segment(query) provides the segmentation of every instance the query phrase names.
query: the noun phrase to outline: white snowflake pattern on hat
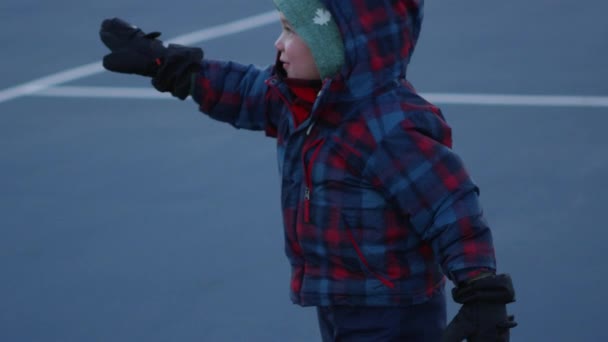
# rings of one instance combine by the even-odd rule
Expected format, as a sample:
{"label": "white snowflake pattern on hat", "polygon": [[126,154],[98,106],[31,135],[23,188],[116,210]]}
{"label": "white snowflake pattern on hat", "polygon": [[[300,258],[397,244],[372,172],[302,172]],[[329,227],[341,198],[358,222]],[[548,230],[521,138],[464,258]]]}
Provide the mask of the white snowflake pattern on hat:
{"label": "white snowflake pattern on hat", "polygon": [[316,14],[314,18],[313,17],[313,22],[318,25],[328,25],[331,19],[331,13],[327,10],[320,8],[316,10]]}

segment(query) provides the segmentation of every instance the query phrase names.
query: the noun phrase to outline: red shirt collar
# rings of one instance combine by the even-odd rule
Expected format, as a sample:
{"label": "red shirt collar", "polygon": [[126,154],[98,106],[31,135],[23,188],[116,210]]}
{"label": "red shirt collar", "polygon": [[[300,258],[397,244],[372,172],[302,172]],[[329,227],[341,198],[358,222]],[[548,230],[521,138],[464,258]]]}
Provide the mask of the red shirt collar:
{"label": "red shirt collar", "polygon": [[292,79],[286,78],[285,82],[288,87],[295,98],[291,106],[291,110],[293,114],[296,127],[306,120],[311,113],[312,107],[322,86],[322,82],[319,80],[310,80]]}

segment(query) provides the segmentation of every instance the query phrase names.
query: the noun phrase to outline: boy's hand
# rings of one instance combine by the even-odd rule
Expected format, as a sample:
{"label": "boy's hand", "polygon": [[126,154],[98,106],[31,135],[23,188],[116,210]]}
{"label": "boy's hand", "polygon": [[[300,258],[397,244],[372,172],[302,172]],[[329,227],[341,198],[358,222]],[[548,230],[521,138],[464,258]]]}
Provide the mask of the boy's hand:
{"label": "boy's hand", "polygon": [[101,41],[112,51],[103,58],[103,66],[108,70],[121,73],[135,74],[152,77],[152,84],[159,92],[169,92],[174,96],[183,100],[189,95],[192,74],[199,72],[204,54],[201,48],[171,44],[166,48],[158,38],[161,33],[155,32],[146,34],[136,27],[118,18],[104,20],[101,25],[100,34]]}
{"label": "boy's hand", "polygon": [[118,18],[107,19],[102,22],[99,34],[102,41],[112,52],[104,56],[103,61],[103,66],[108,70],[121,73],[136,74],[144,76],[153,77],[157,75],[158,71],[164,60],[167,53],[167,48],[163,46],[163,42],[157,39],[160,35],[159,31],[146,34],[140,29]]}
{"label": "boy's hand", "polygon": [[515,301],[514,291],[510,275],[502,275],[492,275],[478,279],[452,290],[453,299],[457,302],[463,304],[460,310],[445,330],[442,342],[459,342],[465,339],[470,342],[509,342],[509,329],[517,325],[513,316],[507,316],[506,304]]}

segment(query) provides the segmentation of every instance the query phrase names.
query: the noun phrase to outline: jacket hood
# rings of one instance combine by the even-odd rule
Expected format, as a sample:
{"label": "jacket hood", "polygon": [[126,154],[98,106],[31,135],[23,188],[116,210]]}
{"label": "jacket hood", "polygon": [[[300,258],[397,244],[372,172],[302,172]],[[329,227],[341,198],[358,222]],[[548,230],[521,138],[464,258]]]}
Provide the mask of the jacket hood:
{"label": "jacket hood", "polygon": [[345,52],[345,63],[338,77],[333,80],[343,83],[351,97],[357,98],[367,96],[395,81],[406,77],[407,68],[419,35],[423,14],[423,0],[320,0],[331,13],[339,28],[343,40]]}

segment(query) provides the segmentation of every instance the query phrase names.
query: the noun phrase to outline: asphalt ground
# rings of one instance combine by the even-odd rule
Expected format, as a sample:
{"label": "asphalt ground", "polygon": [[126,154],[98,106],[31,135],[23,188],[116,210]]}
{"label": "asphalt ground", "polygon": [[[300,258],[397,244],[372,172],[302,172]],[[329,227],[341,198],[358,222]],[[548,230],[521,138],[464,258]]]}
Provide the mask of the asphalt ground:
{"label": "asphalt ground", "polygon": [[[0,218],[0,341],[318,341],[319,337],[314,309],[294,306],[288,299],[289,266],[283,253],[278,181],[274,142],[258,133],[237,130],[201,115],[192,102],[149,96],[147,79],[101,72],[94,67],[74,69],[100,60],[106,52],[97,35],[101,20],[118,15],[149,31],[160,30],[167,39],[206,29],[198,41],[208,57],[266,66],[275,58],[273,43],[280,29],[277,22],[229,31],[222,25],[274,10],[270,0],[148,1],[52,1],[3,0],[0,4]],[[455,147],[481,189],[481,200],[495,237],[499,271],[511,273],[517,290],[517,302],[509,306],[520,324],[512,333],[512,341],[608,341],[605,322],[607,268],[604,261],[608,235],[605,219],[608,184],[608,144],[604,136],[608,122],[608,25],[605,19],[608,4],[602,1],[522,0],[500,3],[473,0],[463,3],[427,1],[423,30],[408,74],[417,89],[440,106],[454,130]],[[92,98],[85,90],[105,90],[107,95]],[[458,307],[450,302],[448,311],[452,316]]]}

